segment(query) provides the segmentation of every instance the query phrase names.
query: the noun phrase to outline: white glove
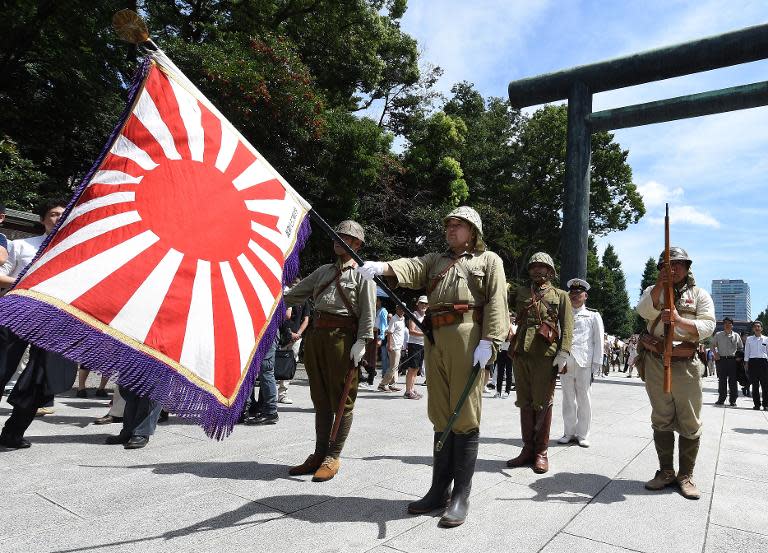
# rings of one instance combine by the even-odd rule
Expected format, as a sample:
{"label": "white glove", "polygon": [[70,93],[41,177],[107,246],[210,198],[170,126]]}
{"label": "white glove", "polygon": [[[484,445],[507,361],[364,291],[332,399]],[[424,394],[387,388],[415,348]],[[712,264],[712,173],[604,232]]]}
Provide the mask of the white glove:
{"label": "white glove", "polygon": [[481,339],[474,352],[473,361],[473,366],[479,364],[482,369],[487,365],[491,358],[493,353],[493,343],[489,340]]}
{"label": "white glove", "polygon": [[383,274],[387,267],[387,262],[367,261],[361,266],[357,266],[356,271],[366,280],[373,280],[374,276],[379,276]]}
{"label": "white glove", "polygon": [[598,362],[593,362],[592,365],[592,374],[596,376],[599,375],[602,369],[602,364]]}
{"label": "white glove", "polygon": [[560,373],[566,372],[565,368],[569,357],[569,353],[565,352],[561,350],[562,351],[558,351],[553,361],[552,365],[557,368]]}
{"label": "white glove", "polygon": [[366,343],[364,339],[360,339],[355,342],[351,348],[350,357],[354,364],[354,366],[358,366],[364,355],[366,350]]}

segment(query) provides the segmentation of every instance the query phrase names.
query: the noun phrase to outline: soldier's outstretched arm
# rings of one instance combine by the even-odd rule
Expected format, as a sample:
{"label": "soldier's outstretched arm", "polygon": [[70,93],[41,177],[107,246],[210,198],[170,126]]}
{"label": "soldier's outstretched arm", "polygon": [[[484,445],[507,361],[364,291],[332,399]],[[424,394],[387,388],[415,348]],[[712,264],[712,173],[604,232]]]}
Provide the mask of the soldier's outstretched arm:
{"label": "soldier's outstretched arm", "polygon": [[284,295],[284,299],[287,305],[301,305],[305,301],[312,296],[315,287],[322,271],[322,266],[321,266],[308,276],[294,286]]}

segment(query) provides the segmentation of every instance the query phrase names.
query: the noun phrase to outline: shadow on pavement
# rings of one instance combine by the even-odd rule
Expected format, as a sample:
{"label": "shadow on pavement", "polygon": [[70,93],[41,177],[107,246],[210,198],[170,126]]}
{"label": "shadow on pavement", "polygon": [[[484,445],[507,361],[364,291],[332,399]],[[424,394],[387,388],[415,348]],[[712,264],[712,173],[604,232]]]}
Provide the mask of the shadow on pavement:
{"label": "shadow on pavement", "polygon": [[746,434],[768,434],[768,430],[766,429],[744,428],[735,428],[731,430],[734,432]]}
{"label": "shadow on pavement", "polygon": [[[408,500],[398,500],[358,497],[337,497],[304,494],[306,495],[273,496],[262,499],[263,503],[251,502],[238,508],[185,527],[153,536],[110,542],[92,546],[57,550],[60,553],[72,553],[82,551],[94,551],[122,545],[140,544],[160,540],[168,542],[174,539],[201,533],[225,529],[240,531],[283,517],[317,524],[330,523],[365,523],[378,525],[378,540],[387,538],[386,526],[388,522],[415,517],[407,513]],[[250,521],[247,518],[263,513],[264,507],[272,500],[286,501],[286,498],[306,505],[309,499],[314,509],[307,508],[285,514],[277,512],[274,517]],[[334,501],[334,508],[318,513],[314,510],[317,506],[328,501]],[[212,546],[215,544],[197,543],[198,547]]]}
{"label": "shadow on pavement", "polygon": [[214,461],[196,462],[185,461],[176,463],[141,464],[126,466],[99,466],[79,465],[88,468],[115,468],[138,469],[150,469],[154,474],[167,475],[188,474],[203,478],[262,481],[279,480],[287,480],[302,481],[306,479],[288,476],[289,465],[283,464],[260,463],[256,461],[212,462]]}
{"label": "shadow on pavement", "polygon": [[[407,456],[385,455],[360,457],[361,460],[367,461],[398,460],[405,464],[412,465],[423,465],[428,467],[432,467],[433,459],[431,456]],[[502,469],[506,469],[506,461],[499,458],[495,459],[488,459],[478,458],[475,467],[475,472],[500,473]]]}

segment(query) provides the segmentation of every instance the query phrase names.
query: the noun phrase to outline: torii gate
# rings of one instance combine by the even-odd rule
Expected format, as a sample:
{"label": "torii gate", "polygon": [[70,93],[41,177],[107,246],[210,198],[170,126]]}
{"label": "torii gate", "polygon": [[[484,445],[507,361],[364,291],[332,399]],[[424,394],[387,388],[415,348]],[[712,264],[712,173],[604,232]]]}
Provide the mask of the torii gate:
{"label": "torii gate", "polygon": [[561,245],[561,283],[575,277],[585,277],[588,235],[591,151],[591,132],[638,126],[768,105],[768,81],[596,112],[592,113],[592,94],[759,60],[768,58],[768,23],[744,29],[685,43],[511,82],[507,88],[512,107],[521,108],[564,99],[568,99],[568,121],[564,205]]}

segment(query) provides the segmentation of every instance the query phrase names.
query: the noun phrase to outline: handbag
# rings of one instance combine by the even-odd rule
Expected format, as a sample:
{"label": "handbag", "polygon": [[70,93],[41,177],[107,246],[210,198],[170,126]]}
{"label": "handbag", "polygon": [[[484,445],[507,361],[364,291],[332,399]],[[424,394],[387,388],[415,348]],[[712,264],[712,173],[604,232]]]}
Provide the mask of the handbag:
{"label": "handbag", "polygon": [[275,380],[291,380],[294,378],[296,370],[296,362],[292,349],[281,350],[283,349],[275,351],[275,365],[274,372]]}

